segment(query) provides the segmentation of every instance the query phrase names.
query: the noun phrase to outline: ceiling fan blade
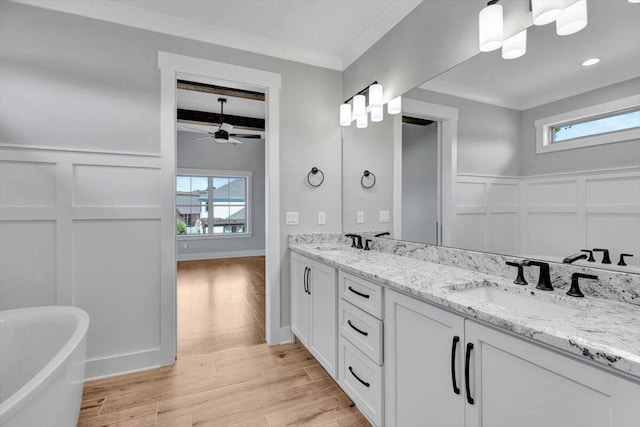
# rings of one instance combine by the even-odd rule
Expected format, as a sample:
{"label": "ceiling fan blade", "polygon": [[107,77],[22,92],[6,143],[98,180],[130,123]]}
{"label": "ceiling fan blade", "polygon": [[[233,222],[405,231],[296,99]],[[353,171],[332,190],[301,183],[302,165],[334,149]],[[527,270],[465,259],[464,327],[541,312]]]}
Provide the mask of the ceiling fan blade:
{"label": "ceiling fan blade", "polygon": [[197,138],[193,139],[197,141],[200,140],[210,139],[213,137],[209,135],[207,136]]}
{"label": "ceiling fan blade", "polygon": [[197,132],[199,133],[203,133],[212,134],[212,132],[210,132],[196,128],[191,127],[182,125],[180,125],[181,128],[186,129],[192,130]]}
{"label": "ceiling fan blade", "polygon": [[242,144],[242,141],[235,138],[229,138],[229,142],[234,145]]}
{"label": "ceiling fan blade", "polygon": [[262,137],[261,135],[253,134],[231,134],[229,135],[236,138],[251,139],[262,139]]}

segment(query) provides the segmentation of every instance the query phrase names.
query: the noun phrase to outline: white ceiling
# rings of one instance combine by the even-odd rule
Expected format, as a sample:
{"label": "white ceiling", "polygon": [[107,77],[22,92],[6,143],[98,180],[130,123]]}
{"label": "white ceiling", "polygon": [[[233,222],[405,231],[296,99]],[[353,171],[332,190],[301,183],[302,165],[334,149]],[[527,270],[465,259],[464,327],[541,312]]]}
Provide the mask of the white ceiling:
{"label": "white ceiling", "polygon": [[198,40],[333,69],[342,70],[353,62],[419,4],[421,0],[174,0],[23,0],[13,0],[18,2],[121,24]]}
{"label": "white ceiling", "polygon": [[[625,0],[588,0],[589,26],[576,34],[562,37],[555,34],[555,24],[529,27],[526,56],[513,60],[503,60],[500,56],[500,50],[481,54],[423,84],[420,88],[519,110],[523,110],[640,76],[640,5],[630,3]],[[601,57],[602,61],[594,66],[585,68],[581,65],[584,60],[593,57]]]}

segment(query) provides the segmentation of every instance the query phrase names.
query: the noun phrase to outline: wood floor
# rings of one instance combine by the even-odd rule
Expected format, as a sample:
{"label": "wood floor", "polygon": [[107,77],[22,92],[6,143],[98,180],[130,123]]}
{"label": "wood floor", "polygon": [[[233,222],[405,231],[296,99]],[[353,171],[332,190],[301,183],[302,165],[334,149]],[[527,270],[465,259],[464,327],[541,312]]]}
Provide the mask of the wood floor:
{"label": "wood floor", "polygon": [[264,427],[311,425],[353,427],[370,425],[350,400],[304,347],[297,343],[270,347],[264,343],[264,257],[182,262],[178,264],[178,359],[173,366],[85,383],[79,426],[247,426]]}

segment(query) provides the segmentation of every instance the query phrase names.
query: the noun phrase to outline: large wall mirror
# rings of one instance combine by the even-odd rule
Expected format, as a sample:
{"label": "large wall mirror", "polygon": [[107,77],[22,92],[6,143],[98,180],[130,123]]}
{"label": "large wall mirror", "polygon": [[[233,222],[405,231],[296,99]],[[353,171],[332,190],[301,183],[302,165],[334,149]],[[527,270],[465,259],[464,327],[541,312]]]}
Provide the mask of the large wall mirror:
{"label": "large wall mirror", "polygon": [[[404,94],[402,115],[385,114],[383,122],[371,123],[367,129],[343,128],[343,231],[388,232],[391,238],[561,262],[584,249],[608,249],[611,263],[605,263],[604,252],[596,251],[592,257],[573,259],[573,264],[640,272],[640,7],[627,1],[588,1],[589,23],[584,30],[569,36],[557,36],[554,25],[528,27],[527,54],[514,60],[502,60],[500,50],[478,55]],[[375,173],[375,184],[369,189],[361,183],[371,183],[363,172]],[[595,57],[601,61],[588,67],[582,63]],[[623,258],[626,265],[618,265],[622,254],[631,254]]]}

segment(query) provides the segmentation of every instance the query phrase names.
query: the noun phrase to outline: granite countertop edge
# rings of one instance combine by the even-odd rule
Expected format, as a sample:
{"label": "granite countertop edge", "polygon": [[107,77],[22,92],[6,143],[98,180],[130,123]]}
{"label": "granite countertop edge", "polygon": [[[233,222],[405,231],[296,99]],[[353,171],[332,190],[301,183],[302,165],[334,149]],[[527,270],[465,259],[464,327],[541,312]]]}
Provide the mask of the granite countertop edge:
{"label": "granite countertop edge", "polygon": [[[318,249],[323,244],[289,244],[292,251],[331,266],[413,296],[422,300],[453,311],[471,319],[476,319],[499,328],[614,369],[632,377],[636,382],[640,380],[640,308],[630,304],[589,297],[583,298],[564,297],[564,292],[550,293],[535,290],[535,286],[520,287],[505,278],[377,251],[366,251],[352,249],[346,244],[335,250]],[[523,315],[497,305],[481,301],[455,293],[455,287],[474,287],[483,285],[509,287],[511,291],[522,294],[535,293],[542,299],[548,300],[561,299],[565,305],[580,304],[589,308],[576,315],[553,320]]]}

